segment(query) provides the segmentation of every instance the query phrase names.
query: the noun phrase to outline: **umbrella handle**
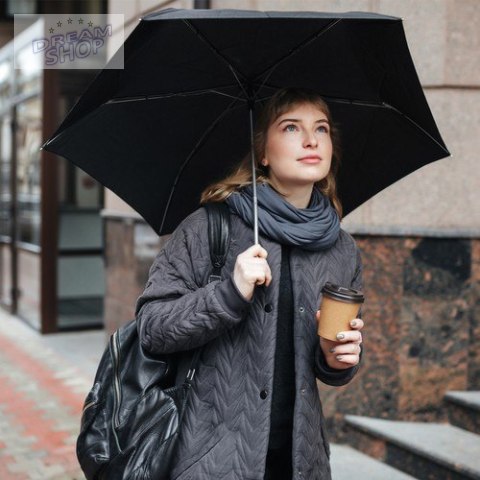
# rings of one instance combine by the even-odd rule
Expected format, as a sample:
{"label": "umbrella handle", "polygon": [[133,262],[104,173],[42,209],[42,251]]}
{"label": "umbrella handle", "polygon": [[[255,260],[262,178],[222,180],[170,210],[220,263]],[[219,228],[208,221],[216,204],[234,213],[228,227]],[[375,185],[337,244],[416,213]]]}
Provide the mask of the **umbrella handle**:
{"label": "umbrella handle", "polygon": [[258,225],[258,214],[257,191],[256,168],[254,146],[253,123],[253,109],[251,105],[249,106],[250,128],[250,133],[251,155],[252,183],[253,203],[253,220],[254,240],[254,244],[259,244]]}

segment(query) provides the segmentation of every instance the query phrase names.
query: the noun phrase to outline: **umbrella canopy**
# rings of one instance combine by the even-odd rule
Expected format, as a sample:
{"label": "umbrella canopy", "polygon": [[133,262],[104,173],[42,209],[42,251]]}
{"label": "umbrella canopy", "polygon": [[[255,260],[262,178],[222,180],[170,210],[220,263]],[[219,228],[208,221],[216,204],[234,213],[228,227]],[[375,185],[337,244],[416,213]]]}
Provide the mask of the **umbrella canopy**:
{"label": "umbrella canopy", "polygon": [[339,196],[346,214],[386,187],[424,165],[449,155],[427,104],[408,49],[401,18],[365,13],[266,12],[231,10],[185,10],[169,9],[145,16],[124,44],[124,70],[102,70],[43,148],[67,158],[129,203],[160,234],[170,233],[182,219],[198,207],[201,190],[222,177],[250,151],[250,115],[256,116],[262,104],[280,88],[290,86],[315,90],[326,100],[341,134],[342,164],[338,177]]}

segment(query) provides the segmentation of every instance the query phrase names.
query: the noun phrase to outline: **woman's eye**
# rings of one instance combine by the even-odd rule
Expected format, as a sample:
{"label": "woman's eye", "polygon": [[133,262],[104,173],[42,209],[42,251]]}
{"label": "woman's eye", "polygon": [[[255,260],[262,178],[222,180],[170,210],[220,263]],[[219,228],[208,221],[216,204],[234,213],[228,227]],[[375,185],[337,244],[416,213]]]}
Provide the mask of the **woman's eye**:
{"label": "woman's eye", "polygon": [[297,127],[293,124],[290,124],[286,126],[284,130],[287,131],[291,132],[295,131]]}
{"label": "woman's eye", "polygon": [[328,128],[325,126],[319,126],[317,130],[323,133],[328,133]]}

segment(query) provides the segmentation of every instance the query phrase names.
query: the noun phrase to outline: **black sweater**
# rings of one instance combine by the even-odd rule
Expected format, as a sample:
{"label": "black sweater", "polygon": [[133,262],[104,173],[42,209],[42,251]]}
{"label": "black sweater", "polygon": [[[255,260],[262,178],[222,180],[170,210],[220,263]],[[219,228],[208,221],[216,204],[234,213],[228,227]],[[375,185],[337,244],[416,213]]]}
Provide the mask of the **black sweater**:
{"label": "black sweater", "polygon": [[289,259],[290,259],[290,248],[282,244],[282,256],[278,308],[277,331],[272,398],[269,449],[276,449],[285,446],[291,439],[293,424],[293,413],[295,398],[295,377],[293,331],[293,299]]}

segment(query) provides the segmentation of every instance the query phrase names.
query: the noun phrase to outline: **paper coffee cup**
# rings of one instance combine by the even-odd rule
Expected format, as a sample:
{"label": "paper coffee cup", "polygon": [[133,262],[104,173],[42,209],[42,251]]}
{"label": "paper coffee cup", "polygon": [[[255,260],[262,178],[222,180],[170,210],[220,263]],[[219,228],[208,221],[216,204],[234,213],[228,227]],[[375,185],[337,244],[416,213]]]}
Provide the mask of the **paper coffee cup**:
{"label": "paper coffee cup", "polygon": [[358,290],[337,285],[327,282],[322,290],[322,301],[320,306],[321,312],[318,327],[318,335],[324,338],[335,341],[339,332],[351,330],[350,321],[357,317],[361,305],[364,301],[364,294]]}

